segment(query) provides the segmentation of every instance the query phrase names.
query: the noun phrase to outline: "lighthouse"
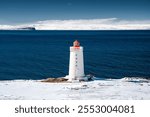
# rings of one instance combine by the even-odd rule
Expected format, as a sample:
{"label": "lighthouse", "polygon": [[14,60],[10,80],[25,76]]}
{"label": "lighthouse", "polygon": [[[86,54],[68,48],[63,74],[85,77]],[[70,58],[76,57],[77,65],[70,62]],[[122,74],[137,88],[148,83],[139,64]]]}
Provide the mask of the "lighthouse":
{"label": "lighthouse", "polygon": [[69,68],[69,75],[66,76],[66,79],[67,77],[69,81],[77,81],[84,80],[85,76],[84,71],[84,64],[83,51],[83,47],[81,46],[80,45],[79,41],[75,40],[73,43],[73,46],[70,47],[70,53]]}

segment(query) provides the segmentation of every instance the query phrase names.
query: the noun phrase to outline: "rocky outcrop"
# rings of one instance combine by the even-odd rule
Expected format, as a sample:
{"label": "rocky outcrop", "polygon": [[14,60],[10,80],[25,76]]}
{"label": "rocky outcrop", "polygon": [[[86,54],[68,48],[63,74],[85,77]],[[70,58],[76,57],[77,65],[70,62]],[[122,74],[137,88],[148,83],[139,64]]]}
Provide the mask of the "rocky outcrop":
{"label": "rocky outcrop", "polygon": [[34,27],[24,27],[20,28],[17,28],[17,30],[36,30],[36,28]]}
{"label": "rocky outcrop", "polygon": [[67,82],[68,80],[69,79],[61,78],[48,78],[43,80],[40,82],[44,82],[55,83]]}

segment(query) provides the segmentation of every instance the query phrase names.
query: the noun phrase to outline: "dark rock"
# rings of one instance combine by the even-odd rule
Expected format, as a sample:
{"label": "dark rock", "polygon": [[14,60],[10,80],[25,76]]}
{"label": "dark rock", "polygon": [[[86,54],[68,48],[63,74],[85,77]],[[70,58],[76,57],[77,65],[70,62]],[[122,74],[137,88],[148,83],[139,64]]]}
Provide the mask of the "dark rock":
{"label": "dark rock", "polygon": [[24,27],[20,28],[16,28],[19,30],[36,30],[36,28],[34,27]]}
{"label": "dark rock", "polygon": [[48,78],[43,80],[40,82],[45,82],[54,83],[67,82],[68,80],[69,79],[61,78]]}

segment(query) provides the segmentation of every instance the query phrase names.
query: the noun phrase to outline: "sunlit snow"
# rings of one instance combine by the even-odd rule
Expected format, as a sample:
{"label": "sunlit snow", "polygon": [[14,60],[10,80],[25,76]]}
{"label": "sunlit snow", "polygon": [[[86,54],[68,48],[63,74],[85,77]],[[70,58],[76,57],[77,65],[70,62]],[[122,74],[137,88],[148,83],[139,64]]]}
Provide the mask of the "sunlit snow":
{"label": "sunlit snow", "polygon": [[35,99],[35,100],[39,99],[40,100],[56,100],[60,99],[61,100],[69,99],[74,100],[84,100],[82,99],[89,100],[94,99],[99,100],[110,99],[117,100],[115,99],[127,100],[131,99],[132,100],[138,100],[136,99],[142,100],[146,100],[150,99],[150,81],[145,79],[133,78],[124,78],[122,79],[115,79],[101,80],[97,80],[89,82],[71,83],[46,83],[38,81],[32,80],[24,80],[4,81],[0,81],[0,99],[3,100],[13,100],[11,99],[20,100]]}

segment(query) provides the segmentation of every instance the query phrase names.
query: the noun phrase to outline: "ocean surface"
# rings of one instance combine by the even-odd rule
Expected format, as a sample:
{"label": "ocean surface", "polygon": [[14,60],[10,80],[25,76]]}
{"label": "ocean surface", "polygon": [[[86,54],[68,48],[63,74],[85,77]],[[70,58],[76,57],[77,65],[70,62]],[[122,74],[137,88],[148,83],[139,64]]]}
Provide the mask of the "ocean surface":
{"label": "ocean surface", "polygon": [[150,78],[150,31],[143,31],[139,30],[137,31],[0,31],[0,80],[30,79],[42,79],[50,77],[62,77],[68,74],[69,64],[69,48],[74,40],[79,40],[84,49],[85,74],[92,74],[96,77],[101,78],[114,78],[133,77],[137,77]]}

